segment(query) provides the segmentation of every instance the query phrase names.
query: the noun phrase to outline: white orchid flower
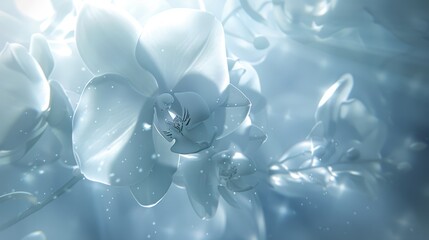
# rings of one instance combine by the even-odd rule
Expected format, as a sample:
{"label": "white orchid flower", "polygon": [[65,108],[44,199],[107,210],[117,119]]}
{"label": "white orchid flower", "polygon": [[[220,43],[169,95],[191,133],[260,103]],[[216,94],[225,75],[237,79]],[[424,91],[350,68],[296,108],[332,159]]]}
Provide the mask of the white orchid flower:
{"label": "white orchid flower", "polygon": [[383,164],[388,164],[383,159],[380,152],[385,143],[386,131],[386,126],[370,112],[364,104],[358,99],[349,99],[349,95],[353,87],[353,76],[345,73],[340,79],[330,86],[320,100],[315,116],[317,122],[306,140],[294,145],[280,158],[279,162],[271,166],[271,175],[270,180],[274,187],[287,195],[299,195],[303,185],[306,184],[306,188],[320,189],[330,186],[339,186],[336,179],[342,176],[348,176],[359,186],[373,195],[377,179],[382,178],[380,173]]}
{"label": "white orchid flower", "polygon": [[15,43],[7,44],[0,56],[0,108],[3,113],[1,117],[0,136],[0,164],[13,163],[29,166],[53,161],[65,156],[72,158],[71,151],[71,119],[72,111],[68,99],[59,83],[47,80],[54,66],[53,59],[46,40],[41,34],[35,34],[32,38],[29,51],[21,45]]}
{"label": "white orchid flower", "polygon": [[175,177],[175,184],[186,189],[191,203],[195,211],[201,218],[206,219],[212,218],[216,213],[220,195],[228,203],[232,206],[239,207],[235,194],[251,190],[257,184],[258,180],[256,173],[256,164],[250,157],[266,139],[265,133],[259,128],[251,124],[248,118],[240,127],[237,131],[223,139],[214,143],[210,148],[195,154],[182,155],[180,159],[180,165],[179,170]]}
{"label": "white orchid flower", "polygon": [[179,154],[187,154],[199,152],[209,148],[215,140],[223,137],[234,131],[248,115],[250,102],[238,89],[229,84],[229,79],[225,46],[222,25],[210,14],[196,10],[176,9],[166,11],[153,16],[141,27],[127,14],[106,6],[85,5],[80,12],[76,29],[76,42],[81,56],[90,71],[97,76],[88,83],[84,90],[76,110],[73,121],[73,137],[75,154],[82,173],[87,179],[110,185],[128,186],[138,203],[143,206],[152,206],[160,201],[171,184],[172,177],[177,168]]}

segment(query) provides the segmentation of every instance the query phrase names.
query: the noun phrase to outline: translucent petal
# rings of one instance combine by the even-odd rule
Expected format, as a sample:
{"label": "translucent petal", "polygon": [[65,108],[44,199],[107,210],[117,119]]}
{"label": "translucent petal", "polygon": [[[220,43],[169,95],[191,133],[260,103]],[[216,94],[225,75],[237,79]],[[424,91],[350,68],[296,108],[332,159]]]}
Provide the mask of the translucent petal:
{"label": "translucent petal", "polygon": [[[247,155],[251,154],[257,150],[266,140],[267,136],[264,131],[258,127],[250,123],[249,125],[245,126],[245,124],[241,125],[234,133],[230,135],[231,136],[230,141],[237,145],[242,152]],[[228,137],[229,140],[229,136]]]}
{"label": "translucent petal", "polygon": [[289,175],[283,174],[271,174],[269,180],[275,191],[286,196],[297,197],[301,197],[312,192],[317,192],[321,194],[324,186],[319,185],[312,182],[308,182],[301,178],[295,178]]}
{"label": "translucent petal", "polygon": [[109,74],[92,79],[87,85],[78,104],[73,120],[73,140],[76,157],[83,175],[90,180],[110,185],[125,185],[129,186],[138,183],[147,176],[155,160],[151,157],[156,155],[151,131],[143,131],[143,123],[151,123],[153,118],[153,102],[136,92],[128,83],[126,79],[117,75]]}
{"label": "translucent petal", "polygon": [[156,153],[155,159],[156,163],[150,172],[148,177],[141,182],[137,184],[130,187],[130,189],[134,197],[139,204],[145,207],[150,207],[156,205],[164,196],[168,190],[172,182],[173,175],[176,172],[179,158],[179,155],[170,151],[171,143],[165,140],[156,129],[152,129],[152,132],[155,145]]}
{"label": "translucent petal", "polygon": [[227,86],[229,82],[227,63],[223,30],[222,26],[212,15],[199,11],[187,9],[171,9],[156,15],[147,22],[144,27],[136,51],[137,59],[141,66],[148,70],[156,77],[161,92],[168,92],[172,90],[175,92],[195,92],[204,98],[211,109],[216,105],[216,101]]}
{"label": "translucent petal", "polygon": [[77,165],[73,155],[72,136],[72,122],[73,110],[69,100],[65,92],[60,83],[53,81],[49,82],[51,89],[51,102],[49,114],[47,120],[55,136],[57,137],[61,144],[62,148],[60,155],[62,162],[68,165]]}
{"label": "translucent petal", "polygon": [[329,88],[324,94],[321,99],[318,105],[315,115],[316,121],[322,121],[325,133],[332,135],[334,130],[333,127],[334,122],[338,120],[340,112],[340,108],[341,104],[347,100],[353,86],[353,77],[349,74],[345,74],[331,86]]}
{"label": "translucent petal", "polygon": [[2,113],[1,117],[0,136],[0,150],[10,151],[19,148],[23,148],[22,152],[31,147],[28,142],[40,136],[46,126],[45,117],[49,107],[50,95],[50,90],[49,85],[41,69],[36,60],[32,58],[24,47],[18,44],[8,44],[0,55],[0,110]]}
{"label": "translucent petal", "polygon": [[356,147],[359,151],[360,155],[359,153],[360,158],[366,160],[370,160],[381,159],[381,155],[380,153],[385,143],[386,138],[387,134],[387,130],[386,127],[381,124],[380,124],[370,132],[362,142],[361,144],[352,145],[352,147]]}
{"label": "translucent petal", "polygon": [[313,164],[319,160],[314,157],[316,154],[316,150],[321,151],[320,148],[326,149],[326,141],[309,140],[307,141],[299,142],[286,151],[281,157],[279,161],[281,164],[289,170],[298,170],[299,168],[303,168],[313,166]]}
{"label": "translucent petal", "polygon": [[30,150],[20,159],[13,162],[13,164],[21,166],[28,167],[35,165],[41,165],[51,163],[59,159],[62,151],[62,146],[57,136],[55,135],[50,127],[48,127]]}
{"label": "translucent petal", "polygon": [[227,187],[230,191],[237,192],[243,192],[251,190],[255,186],[253,186],[249,184],[243,179],[240,177],[241,178],[233,179],[227,182]]}
{"label": "translucent petal", "polygon": [[186,187],[186,186],[183,174],[180,173],[178,174],[179,171],[178,171],[174,174],[173,179],[173,181],[174,185],[178,187],[178,188],[185,189]]}
{"label": "translucent petal", "polygon": [[230,71],[230,78],[231,84],[238,87],[249,99],[252,105],[251,112],[258,112],[263,110],[266,105],[266,101],[265,97],[261,93],[261,86],[259,77],[257,72],[251,64],[243,61],[236,61],[233,67]]}
{"label": "translucent petal", "polygon": [[179,137],[175,140],[175,144],[172,146],[171,151],[182,154],[189,154],[196,153],[200,151],[209,147],[211,146],[206,142],[204,143],[199,143],[192,141],[189,139],[183,136]]}
{"label": "translucent petal", "polygon": [[237,129],[245,119],[247,117],[250,110],[251,103],[243,93],[234,86],[230,84],[224,93],[220,103],[221,103],[219,107],[215,110],[214,115],[214,119],[215,123],[219,130],[217,139],[219,139],[231,133]]}
{"label": "translucent petal", "polygon": [[107,5],[103,6],[97,6],[90,4],[86,4],[81,10],[77,21],[76,30],[76,41],[79,52],[85,63],[94,75],[99,75],[109,73],[116,73],[126,77],[131,81],[134,87],[145,96],[150,96],[156,91],[157,87],[156,82],[151,74],[140,67],[135,58],[135,50],[141,30],[137,22],[126,14]]}
{"label": "translucent petal", "polygon": [[365,137],[373,130],[377,127],[379,123],[378,119],[371,114],[363,104],[361,101],[354,99],[348,101],[341,104],[340,107],[340,118],[346,121],[350,124],[357,130],[361,137]]}
{"label": "translucent petal", "polygon": [[181,110],[180,114],[183,116],[185,109],[189,115],[189,124],[185,127],[189,129],[193,127],[197,124],[209,118],[210,114],[210,110],[207,104],[203,98],[199,95],[195,93],[191,92],[183,92],[179,93],[175,93],[174,96],[176,98]]}
{"label": "translucent petal", "polygon": [[243,176],[251,174],[255,172],[256,171],[255,166],[255,164],[246,156],[241,153],[234,150],[227,150],[218,153],[212,156],[212,158],[219,166],[219,168],[226,167],[231,168],[229,167],[233,167],[236,171],[235,176]]}
{"label": "translucent petal", "polygon": [[47,79],[50,75],[54,67],[54,60],[46,38],[41,34],[37,33],[37,34],[32,35],[31,39],[30,48],[30,54],[36,59],[43,71]]}
{"label": "translucent petal", "polygon": [[214,139],[215,133],[215,128],[210,127],[205,124],[206,123],[202,123],[190,130],[184,130],[182,135],[177,135],[175,142],[171,149],[174,152],[183,154],[187,154],[196,153],[211,146]]}
{"label": "translucent petal", "polygon": [[317,138],[323,138],[324,136],[324,132],[325,130],[322,122],[320,121],[315,124],[306,138],[308,139]]}
{"label": "translucent petal", "polygon": [[[17,43],[30,38],[31,34],[34,30],[34,25],[27,22],[22,16],[15,13],[10,13],[2,7],[2,10],[0,10],[0,24],[2,27],[2,31],[0,31],[0,47],[3,47],[6,42],[15,42]],[[11,1],[9,4],[13,4]]]}
{"label": "translucent petal", "polygon": [[188,195],[192,205],[197,214],[203,219],[207,219],[212,217],[215,215],[218,204],[219,193],[217,187],[218,186],[217,175],[215,169],[215,162],[209,158],[210,154],[203,152],[192,155],[181,155],[181,166],[184,176]]}
{"label": "translucent petal", "polygon": [[218,186],[218,190],[220,194],[227,203],[234,207],[238,208],[239,206],[237,202],[234,198],[231,192],[223,186]]}
{"label": "translucent petal", "polygon": [[175,168],[171,168],[156,164],[151,171],[148,176],[144,181],[137,184],[131,186],[130,189],[134,197],[138,203],[142,206],[147,207],[151,207],[157,204],[161,200],[168,190],[172,182],[172,177],[176,169]]}
{"label": "translucent petal", "polygon": [[51,88],[51,100],[49,114],[47,120],[50,126],[62,128],[66,130],[71,130],[71,121],[73,113],[73,110],[69,100],[63,88],[59,82],[55,81],[50,81],[49,84]]}

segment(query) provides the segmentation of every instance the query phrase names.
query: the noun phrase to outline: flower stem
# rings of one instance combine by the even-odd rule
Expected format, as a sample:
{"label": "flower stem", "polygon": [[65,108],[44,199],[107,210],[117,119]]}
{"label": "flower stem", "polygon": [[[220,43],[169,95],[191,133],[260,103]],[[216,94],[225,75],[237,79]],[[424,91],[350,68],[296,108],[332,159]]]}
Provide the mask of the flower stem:
{"label": "flower stem", "polygon": [[[2,231],[12,226],[17,223],[36,212],[40,210],[51,202],[59,197],[65,193],[69,190],[77,183],[81,180],[84,179],[83,175],[79,174],[75,176],[74,176],[68,181],[53,193],[42,201],[38,202],[19,214],[14,218],[13,218],[6,222],[1,224],[0,227],[0,231]],[[5,194],[1,197],[6,196]]]}

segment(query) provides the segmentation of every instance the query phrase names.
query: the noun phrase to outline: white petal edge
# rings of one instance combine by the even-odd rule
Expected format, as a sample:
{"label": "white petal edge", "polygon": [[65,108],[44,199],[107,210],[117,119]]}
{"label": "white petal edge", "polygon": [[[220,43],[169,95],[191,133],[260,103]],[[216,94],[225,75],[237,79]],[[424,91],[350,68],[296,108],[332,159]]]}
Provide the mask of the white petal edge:
{"label": "white petal edge", "polygon": [[218,205],[219,193],[217,188],[218,184],[217,175],[215,169],[215,162],[209,158],[210,153],[201,152],[193,155],[181,155],[180,159],[182,171],[184,176],[187,193],[193,208],[199,217],[203,219],[207,219],[211,218],[215,215]]}
{"label": "white petal edge", "polygon": [[32,35],[30,45],[30,54],[36,59],[43,71],[46,78],[48,78],[52,72],[52,71],[54,67],[54,60],[47,40],[42,34],[38,33]]}

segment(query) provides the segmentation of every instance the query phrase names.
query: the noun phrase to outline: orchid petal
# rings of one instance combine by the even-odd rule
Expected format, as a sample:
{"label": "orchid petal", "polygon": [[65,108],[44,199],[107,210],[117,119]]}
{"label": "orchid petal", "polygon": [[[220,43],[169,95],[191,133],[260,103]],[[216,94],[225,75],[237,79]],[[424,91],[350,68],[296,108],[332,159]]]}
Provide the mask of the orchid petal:
{"label": "orchid petal", "polygon": [[[200,153],[193,155],[187,155],[181,156],[181,167],[184,175],[188,196],[193,207],[197,214],[203,219],[207,219],[213,217],[216,212],[219,194],[217,189],[218,183],[215,168],[215,162],[211,160],[208,153]],[[193,159],[194,155],[197,159]]]}
{"label": "orchid petal", "polygon": [[209,118],[210,114],[210,110],[209,107],[203,98],[199,95],[195,93],[191,92],[182,92],[178,93],[175,93],[174,96],[177,100],[177,103],[180,105],[181,115],[184,116],[186,110],[189,116],[189,124],[185,127],[189,129],[193,127],[197,124]]}
{"label": "orchid petal", "polygon": [[222,101],[220,106],[214,113],[215,122],[219,129],[217,138],[219,139],[226,136],[236,130],[241,124],[249,114],[251,104],[249,100],[243,93],[234,86],[230,84],[224,93]]}
{"label": "orchid petal", "polygon": [[227,151],[222,151],[212,156],[212,159],[218,164],[219,168],[226,167],[232,167],[236,169],[237,170],[236,175],[237,176],[242,176],[249,175],[255,172],[256,171],[255,166],[255,165],[251,160],[241,153],[233,150],[225,150]]}
{"label": "orchid petal", "polygon": [[340,107],[339,116],[342,120],[346,121],[352,125],[357,131],[361,137],[365,137],[372,131],[377,128],[379,123],[378,119],[371,114],[369,112],[365,106],[361,101],[354,99],[348,101],[341,104]]}
{"label": "orchid petal", "polygon": [[325,93],[322,97],[318,105],[315,116],[317,122],[322,121],[324,128],[325,134],[332,135],[334,130],[333,124],[339,119],[340,108],[341,104],[347,100],[350,93],[353,87],[353,77],[349,74],[345,74],[330,87]]}
{"label": "orchid petal", "polygon": [[54,67],[54,60],[46,38],[41,34],[34,34],[31,38],[30,49],[30,53],[37,61],[41,67],[47,79],[50,75]]}
{"label": "orchid petal", "polygon": [[49,85],[40,67],[34,58],[30,56],[26,49],[22,46],[18,44],[8,44],[0,54],[0,71],[2,75],[0,82],[0,109],[2,113],[0,131],[0,150],[3,156],[14,155],[11,159],[17,158],[27,151],[35,141],[43,132],[46,126],[45,116],[49,108],[50,94],[50,90]]}
{"label": "orchid petal", "polygon": [[75,165],[72,142],[72,123],[73,109],[64,89],[62,88],[61,84],[55,81],[51,81],[49,82],[51,89],[51,102],[49,114],[47,121],[53,132],[60,142],[62,146],[62,150],[60,155],[63,162],[67,165]]}
{"label": "orchid petal", "polygon": [[136,53],[138,61],[142,67],[148,70],[154,75],[158,82],[161,92],[168,92],[172,90],[175,92],[180,92],[191,91],[203,96],[207,103],[211,109],[215,106],[220,95],[228,85],[229,81],[224,35],[222,25],[211,15],[207,13],[199,11],[187,9],[171,9],[163,12],[152,17],[145,25],[137,46]]}
{"label": "orchid petal", "polygon": [[190,130],[185,130],[183,135],[177,135],[175,143],[170,150],[177,153],[186,154],[196,153],[211,146],[214,139],[215,133],[216,133],[215,128],[211,128],[204,123],[202,123]]}
{"label": "orchid petal", "polygon": [[50,106],[49,115],[47,119],[48,122],[51,127],[56,127],[66,129],[71,131],[71,122],[73,111],[71,104],[63,88],[59,82],[55,81],[50,81],[49,83],[51,90],[51,101]]}
{"label": "orchid petal", "polygon": [[254,188],[254,186],[250,185],[245,181],[241,178],[236,178],[238,179],[233,179],[227,182],[227,187],[230,191],[237,192],[245,192],[250,190]]}
{"label": "orchid petal", "polygon": [[267,136],[264,131],[255,125],[249,123],[249,125],[243,124],[237,129],[237,131],[230,135],[231,137],[231,141],[238,146],[241,151],[246,154],[250,154],[257,150],[266,140]]}
{"label": "orchid petal", "polygon": [[133,89],[125,78],[113,74],[109,74],[94,78],[88,83],[82,95],[73,118],[73,138],[75,154],[80,168],[85,177],[90,180],[110,185],[124,185],[129,186],[137,183],[148,176],[155,160],[150,157],[155,153],[152,131],[145,131],[142,127],[143,123],[151,123],[153,118],[153,104],[151,100],[141,95]]}
{"label": "orchid petal", "polygon": [[218,190],[220,194],[227,203],[236,208],[240,207],[239,206],[239,205],[235,199],[234,198],[230,191],[224,186],[218,186]]}
{"label": "orchid petal", "polygon": [[29,151],[20,159],[13,162],[13,164],[26,167],[30,167],[36,165],[42,165],[53,162],[59,159],[61,155],[63,148],[58,137],[53,133],[52,129],[48,127],[37,141]]}
{"label": "orchid petal", "polygon": [[135,58],[135,50],[141,30],[137,22],[125,13],[107,6],[97,6],[90,4],[86,4],[82,8],[78,17],[76,29],[76,41],[79,53],[87,66],[93,74],[98,75],[109,73],[114,73],[119,74],[127,78],[140,93],[146,96],[150,96],[156,91],[157,87],[156,82],[151,74],[140,67]]}
{"label": "orchid petal", "polygon": [[160,202],[170,187],[172,182],[173,176],[177,169],[179,155],[170,151],[171,144],[163,138],[160,134],[157,129],[152,129],[153,139],[155,144],[155,148],[157,153],[154,157],[155,157],[156,162],[153,168],[150,172],[148,177],[141,182],[130,187],[131,192],[138,203],[142,206],[146,207],[150,207],[155,205]]}

